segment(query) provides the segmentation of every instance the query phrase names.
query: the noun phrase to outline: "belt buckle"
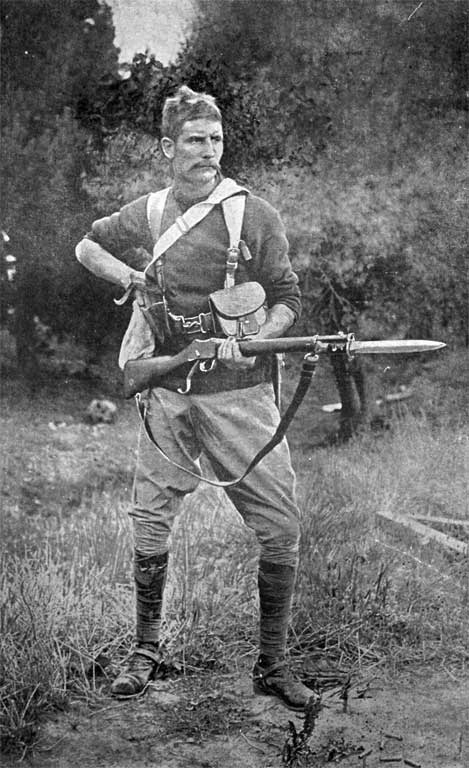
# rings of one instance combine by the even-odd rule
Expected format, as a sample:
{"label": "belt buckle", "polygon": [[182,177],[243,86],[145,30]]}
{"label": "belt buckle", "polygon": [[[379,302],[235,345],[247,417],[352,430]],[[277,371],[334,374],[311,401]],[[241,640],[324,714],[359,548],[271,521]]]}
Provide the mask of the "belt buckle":
{"label": "belt buckle", "polygon": [[201,312],[197,317],[189,318],[184,318],[182,323],[184,331],[188,334],[192,334],[201,332],[204,333],[203,324],[203,318]]}
{"label": "belt buckle", "polygon": [[175,315],[170,312],[171,320],[180,324],[180,329],[189,335],[201,332],[202,333],[209,333],[210,327],[207,323],[207,328],[205,328],[205,318],[211,313],[200,313],[196,316],[187,318],[182,315]]}
{"label": "belt buckle", "polygon": [[183,329],[187,334],[197,333],[201,330],[201,326],[199,318],[184,318],[182,323]]}

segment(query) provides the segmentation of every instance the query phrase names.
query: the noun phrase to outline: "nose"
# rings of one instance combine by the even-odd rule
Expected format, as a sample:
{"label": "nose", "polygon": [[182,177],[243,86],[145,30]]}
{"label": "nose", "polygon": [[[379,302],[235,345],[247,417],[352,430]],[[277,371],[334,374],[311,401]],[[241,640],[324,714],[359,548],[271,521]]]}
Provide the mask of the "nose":
{"label": "nose", "polygon": [[205,157],[211,157],[215,156],[215,149],[214,142],[208,137],[205,141],[203,147],[203,153]]}

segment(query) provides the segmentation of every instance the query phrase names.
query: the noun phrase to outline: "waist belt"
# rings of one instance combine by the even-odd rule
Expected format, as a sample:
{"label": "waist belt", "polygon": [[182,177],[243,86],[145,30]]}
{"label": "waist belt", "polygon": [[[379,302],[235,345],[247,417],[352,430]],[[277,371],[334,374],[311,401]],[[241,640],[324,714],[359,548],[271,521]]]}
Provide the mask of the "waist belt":
{"label": "waist belt", "polygon": [[182,315],[176,315],[168,310],[168,315],[172,332],[179,334],[212,333],[214,330],[213,318],[211,313],[199,313],[198,315],[191,317],[186,317]]}

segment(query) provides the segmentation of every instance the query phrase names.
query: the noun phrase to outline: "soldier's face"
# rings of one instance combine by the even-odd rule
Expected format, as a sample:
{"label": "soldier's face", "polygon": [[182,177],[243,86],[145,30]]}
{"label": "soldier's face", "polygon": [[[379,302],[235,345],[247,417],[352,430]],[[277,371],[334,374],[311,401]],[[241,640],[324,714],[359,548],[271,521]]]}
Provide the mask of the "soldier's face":
{"label": "soldier's face", "polygon": [[163,138],[161,143],[165,156],[171,160],[175,181],[205,186],[215,180],[223,152],[223,134],[221,122],[214,120],[202,118],[185,122],[178,137],[175,141],[168,138]]}

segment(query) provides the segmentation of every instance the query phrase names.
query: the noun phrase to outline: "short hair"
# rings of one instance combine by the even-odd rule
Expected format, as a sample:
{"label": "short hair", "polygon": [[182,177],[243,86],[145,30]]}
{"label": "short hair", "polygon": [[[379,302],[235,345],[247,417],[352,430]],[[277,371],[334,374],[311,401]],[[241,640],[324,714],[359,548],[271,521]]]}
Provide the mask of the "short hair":
{"label": "short hair", "polygon": [[173,97],[169,97],[165,101],[162,114],[161,132],[161,136],[171,138],[173,141],[177,139],[185,122],[201,118],[210,118],[221,122],[222,118],[221,113],[217,105],[214,97],[204,93],[199,93],[194,91],[187,86],[180,86]]}

